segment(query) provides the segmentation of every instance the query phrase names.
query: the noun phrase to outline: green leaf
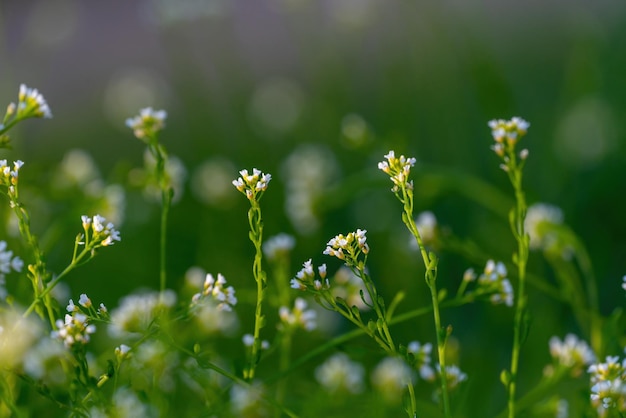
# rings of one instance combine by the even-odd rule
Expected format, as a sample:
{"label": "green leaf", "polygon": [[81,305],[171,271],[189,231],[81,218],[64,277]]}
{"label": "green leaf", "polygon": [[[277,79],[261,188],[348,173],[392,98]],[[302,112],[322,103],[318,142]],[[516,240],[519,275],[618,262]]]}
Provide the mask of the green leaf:
{"label": "green leaf", "polygon": [[509,371],[505,369],[504,371],[503,369],[500,375],[500,380],[507,390],[511,382],[511,375]]}

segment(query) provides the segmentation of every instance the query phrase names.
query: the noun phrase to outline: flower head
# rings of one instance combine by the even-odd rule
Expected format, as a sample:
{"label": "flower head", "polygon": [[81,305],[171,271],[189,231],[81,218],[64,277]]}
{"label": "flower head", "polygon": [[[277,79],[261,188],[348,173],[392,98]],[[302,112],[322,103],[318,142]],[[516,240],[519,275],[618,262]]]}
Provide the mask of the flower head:
{"label": "flower head", "polygon": [[351,232],[346,235],[340,234],[328,241],[327,246],[323,253],[327,255],[336,257],[344,261],[348,265],[357,266],[359,263],[359,257],[362,255],[366,256],[369,252],[369,247],[366,241],[366,230],[357,229],[357,232]]}
{"label": "flower head", "polygon": [[102,246],[108,246],[113,245],[115,241],[121,241],[120,233],[111,222],[107,222],[105,218],[99,215],[95,215],[92,219],[85,215],[84,214],[81,218],[83,228],[85,232],[85,245],[95,248]]}
{"label": "flower head", "polygon": [[35,117],[52,118],[52,115],[47,103],[43,96],[39,93],[37,89],[27,87],[25,84],[21,84],[19,90],[17,110],[16,118],[21,119]]}
{"label": "flower head", "polygon": [[279,316],[283,325],[288,328],[302,328],[307,331],[311,331],[315,329],[317,325],[316,320],[316,311],[307,308],[308,305],[305,299],[301,298],[296,298],[292,310],[285,306],[280,307],[279,312]]}
{"label": "flower head", "polygon": [[401,359],[397,357],[386,357],[376,366],[372,373],[371,378],[372,384],[377,391],[379,391],[388,402],[395,402],[401,398],[404,389],[408,383],[414,381],[414,374],[410,367]]}
{"label": "flower head", "polygon": [[554,227],[563,223],[563,213],[561,209],[555,206],[544,203],[537,203],[530,206],[527,211],[524,226],[525,231],[529,234],[530,240],[529,244],[531,249],[546,249],[557,242],[556,232]]}
{"label": "flower head", "polygon": [[592,404],[598,408],[599,416],[605,417],[608,410],[615,410],[621,412],[626,412],[626,358],[621,363],[618,356],[607,356],[605,362],[601,363],[593,364],[587,369],[590,374],[591,393],[590,397]]}
{"label": "flower head", "polygon": [[401,189],[413,189],[413,182],[408,180],[411,168],[416,162],[416,158],[408,158],[403,155],[396,157],[395,153],[392,149],[389,153],[384,156],[386,160],[378,163],[378,168],[382,171],[390,176],[390,178],[394,185],[392,191],[397,192]]}
{"label": "flower head", "polygon": [[407,353],[409,353],[413,356],[415,368],[418,370],[421,378],[428,381],[433,381],[435,378],[435,373],[430,364],[431,360],[432,344],[429,343],[421,344],[417,341],[412,341],[407,346]]}
{"label": "flower head", "polygon": [[250,200],[259,201],[264,191],[267,190],[268,185],[272,178],[270,174],[265,174],[254,167],[251,174],[245,168],[239,172],[241,176],[237,179],[232,181],[232,184]]}
{"label": "flower head", "polygon": [[326,277],[326,265],[324,264],[318,268],[319,278],[316,278],[314,267],[310,258],[303,265],[303,267],[290,282],[291,288],[304,291],[308,290],[314,292],[318,292],[329,289],[330,285],[328,280]]}
{"label": "flower head", "polygon": [[88,317],[84,314],[79,312],[75,312],[71,315],[66,313],[64,321],[60,319],[56,321],[57,330],[51,332],[52,337],[63,341],[66,347],[70,348],[77,344],[86,344],[90,339],[89,335],[94,333],[96,329],[95,325],[89,324]]}
{"label": "flower head", "polygon": [[294,248],[295,244],[295,238],[288,234],[282,233],[269,238],[263,243],[263,251],[266,257],[270,260],[275,260],[284,255],[287,255]]}
{"label": "flower head", "polygon": [[488,122],[488,126],[492,129],[492,135],[496,144],[501,143],[505,143],[513,146],[521,137],[525,135],[530,125],[527,121],[519,117],[513,117],[511,120],[495,119]]}
{"label": "flower head", "polygon": [[496,262],[492,260],[488,260],[483,273],[478,278],[479,293],[489,295],[490,299],[493,304],[501,304],[503,303],[510,307],[513,306],[513,288],[507,277],[508,273],[505,265],[501,262]]}
{"label": "flower head", "polygon": [[315,369],[315,377],[322,387],[329,392],[334,393],[343,391],[353,393],[359,393],[363,391],[364,369],[361,364],[351,361],[349,357],[343,353],[336,353]]}
{"label": "flower head", "polygon": [[134,134],[137,138],[142,140],[154,138],[157,133],[164,128],[167,115],[167,111],[163,110],[154,111],[151,107],[146,107],[148,108],[141,109],[139,115],[132,118],[127,118],[126,123],[127,127],[131,128]]}
{"label": "flower head", "polygon": [[595,356],[593,352],[586,342],[579,339],[575,334],[567,334],[563,341],[554,335],[549,341],[550,353],[559,365],[572,369],[572,374],[577,375],[581,373],[584,367],[588,366],[595,361]]}
{"label": "flower head", "polygon": [[212,274],[208,273],[203,285],[203,290],[199,293],[195,294],[192,299],[192,304],[196,304],[201,302],[207,298],[211,299],[217,303],[217,308],[221,310],[231,311],[233,306],[237,305],[237,300],[234,288],[231,286],[226,287],[226,278],[219,272],[216,279]]}

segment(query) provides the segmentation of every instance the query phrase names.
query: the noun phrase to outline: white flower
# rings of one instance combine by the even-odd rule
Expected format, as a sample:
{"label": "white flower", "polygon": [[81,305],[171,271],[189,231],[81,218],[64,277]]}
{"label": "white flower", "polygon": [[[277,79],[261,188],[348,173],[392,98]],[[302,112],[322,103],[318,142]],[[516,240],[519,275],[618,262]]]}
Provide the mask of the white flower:
{"label": "white flower", "polygon": [[380,392],[387,401],[394,402],[400,398],[405,387],[414,380],[414,375],[411,369],[402,359],[395,357],[386,357],[376,366],[371,376],[371,381],[374,388]]}
{"label": "white flower", "polygon": [[351,361],[349,357],[343,353],[336,353],[315,369],[315,378],[326,390],[332,393],[342,391],[346,391],[352,393],[359,393],[363,391],[364,369],[361,364]]}
{"label": "white flower", "polygon": [[56,323],[57,330],[51,332],[51,337],[63,341],[65,346],[69,348],[76,344],[86,344],[90,339],[89,335],[94,333],[96,329],[95,325],[89,325],[87,316],[79,312],[75,312],[71,315],[67,314],[65,316],[65,321],[58,319]]}
{"label": "white flower", "polygon": [[489,294],[491,302],[494,304],[501,304],[503,303],[510,307],[513,306],[514,299],[513,288],[507,277],[508,273],[505,265],[501,262],[496,262],[493,260],[488,260],[484,269],[484,272],[479,277],[477,282],[481,293]]}
{"label": "white flower", "polygon": [[249,174],[248,170],[244,169],[239,172],[241,176],[237,179],[232,181],[232,184],[250,200],[259,200],[265,190],[266,190],[271,179],[271,175],[262,173],[259,169],[253,168],[253,173]]}
{"label": "white flower", "polygon": [[226,278],[220,273],[218,273],[216,281],[212,274],[208,274],[207,273],[202,292],[195,294],[192,299],[192,303],[199,303],[207,297],[209,297],[218,303],[218,309],[229,311],[232,310],[232,306],[236,306],[237,300],[234,288],[231,286],[226,287]]}
{"label": "white flower", "polygon": [[437,220],[434,214],[430,211],[424,211],[419,214],[416,220],[416,225],[423,242],[426,246],[432,243],[436,240],[437,232]]}
{"label": "white flower", "polygon": [[579,339],[575,334],[567,334],[562,342],[558,337],[554,336],[549,340],[550,354],[560,364],[566,367],[574,369],[581,369],[585,366],[589,365],[595,361],[595,356],[593,352],[586,342]]}
{"label": "white flower", "polygon": [[287,254],[294,248],[295,244],[295,239],[293,236],[283,233],[274,236],[269,238],[263,243],[263,251],[266,257],[270,260],[274,260],[278,258],[282,254]]}
{"label": "white flower", "polygon": [[20,84],[17,109],[17,118],[35,117],[52,118],[52,115],[47,103],[43,96],[39,93],[37,89],[27,87],[25,84]]}
{"label": "white flower", "polygon": [[143,294],[127,295],[121,299],[119,307],[115,309],[111,312],[111,323],[108,330],[113,337],[125,337],[129,333],[136,333],[145,331],[150,326],[158,312],[164,308],[170,308],[176,303],[176,295],[172,290],[167,290],[162,293],[156,292],[152,292]]}
{"label": "white flower", "polygon": [[553,205],[542,203],[537,203],[530,206],[527,211],[524,223],[524,230],[529,234],[530,240],[530,249],[544,249],[549,245],[553,243],[555,234],[553,230],[554,225],[559,225],[563,223],[563,213],[561,209]]}
{"label": "white flower", "polygon": [[164,128],[165,124],[165,120],[167,116],[167,112],[163,110],[154,111],[151,107],[140,109],[140,114],[132,118],[128,118],[126,121],[126,125],[133,130],[134,134],[137,138],[142,139],[149,135],[153,135]]}
{"label": "white flower", "polygon": [[81,294],[79,300],[79,304],[84,307],[86,308],[90,308],[92,305],[92,303],[88,296],[85,294]]}
{"label": "white flower", "polygon": [[316,311],[309,309],[307,311],[307,302],[301,298],[296,298],[293,309],[291,310],[285,306],[280,307],[279,312],[279,316],[281,320],[286,326],[296,328],[302,328],[307,331],[311,331],[315,329],[317,325],[316,322]]}

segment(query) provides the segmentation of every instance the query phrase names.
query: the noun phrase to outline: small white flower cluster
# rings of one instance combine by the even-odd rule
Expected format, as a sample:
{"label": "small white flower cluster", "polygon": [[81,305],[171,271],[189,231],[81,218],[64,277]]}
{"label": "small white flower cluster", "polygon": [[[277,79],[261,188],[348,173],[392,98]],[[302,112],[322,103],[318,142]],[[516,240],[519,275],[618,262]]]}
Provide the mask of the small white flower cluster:
{"label": "small white flower cluster", "polygon": [[86,344],[90,339],[90,334],[93,334],[96,330],[95,325],[89,324],[87,315],[79,312],[74,312],[72,315],[68,314],[65,315],[65,321],[59,319],[55,322],[58,329],[51,332],[51,337],[62,341],[67,348],[70,348],[76,344]]}
{"label": "small white flower cluster", "polygon": [[52,114],[46,101],[36,88],[28,88],[25,84],[21,84],[19,90],[17,110],[17,118],[22,119],[30,117],[35,117],[52,118]]}
{"label": "small white flower cluster", "polygon": [[365,372],[364,367],[360,364],[351,360],[345,353],[336,353],[315,369],[315,378],[325,390],[331,393],[343,392],[347,392],[355,394],[363,392],[364,386],[363,384]]}
{"label": "small white flower cluster", "polygon": [[211,273],[206,275],[202,292],[194,294],[192,298],[192,304],[198,304],[205,300],[205,298],[211,298],[217,302],[217,308],[220,310],[231,311],[233,306],[237,305],[237,299],[235,296],[235,289],[231,286],[226,287],[226,278],[220,273],[217,274],[217,281]]}
{"label": "small white flower cluster", "polygon": [[130,333],[143,332],[148,328],[157,314],[160,310],[172,307],[176,301],[176,295],[172,290],[167,290],[162,293],[156,292],[152,292],[143,294],[127,295],[121,299],[119,307],[115,309],[111,312],[111,324],[109,327],[109,333],[114,337],[125,337]]}
{"label": "small white flower cluster", "polygon": [[323,252],[323,254],[336,257],[341,260],[344,260],[349,265],[356,265],[358,262],[358,257],[361,253],[367,255],[369,252],[369,247],[366,241],[366,230],[357,229],[357,231],[348,233],[347,236],[340,234],[328,241],[326,249]]}
{"label": "small white flower cluster", "polygon": [[[85,294],[81,294],[78,301],[79,305],[86,309],[91,314],[95,313],[99,316],[108,316],[108,310],[104,304],[100,303],[98,310],[96,312],[92,302],[90,298]],[[66,308],[67,312],[72,313],[81,311],[80,307],[74,304],[73,299],[70,299],[68,304]]]}
{"label": "small white flower cluster", "polygon": [[417,341],[412,341],[407,346],[407,353],[411,353],[415,360],[415,366],[419,373],[421,378],[428,381],[433,381],[435,378],[435,373],[431,365],[431,360],[432,344],[428,343],[422,344]]}
{"label": "small white flower cluster", "polygon": [[[510,171],[510,164],[515,156],[515,146],[520,138],[526,134],[530,124],[522,118],[514,117],[508,121],[501,119],[488,121],[488,125],[491,129],[492,136],[495,142],[491,148],[504,162],[500,167],[505,171]],[[522,162],[527,159],[529,153],[527,149],[522,149],[519,154],[519,157]]]}
{"label": "small white flower cluster", "polygon": [[115,241],[121,241],[120,233],[115,228],[111,222],[106,222],[105,218],[99,215],[95,215],[92,219],[84,214],[81,218],[85,233],[84,237],[86,246],[90,246],[92,248],[96,248],[100,246],[108,246],[113,245]]}
{"label": "small white flower cluster", "polygon": [[488,121],[488,125],[492,130],[492,135],[496,143],[503,143],[505,140],[509,143],[513,144],[521,137],[526,134],[527,131],[531,124],[519,117],[514,117],[508,121],[501,119]]}
{"label": "small white flower cluster", "polygon": [[163,110],[154,111],[151,107],[140,109],[139,115],[132,118],[128,118],[126,121],[126,126],[132,129],[135,136],[139,139],[152,136],[164,128],[167,115],[167,111]]}
{"label": "small white flower cluster", "polygon": [[[445,368],[446,371],[447,387],[451,390],[457,387],[463,381],[467,380],[467,374],[461,371],[457,365],[446,365]],[[440,368],[439,364],[436,365],[437,374],[441,377]]]}
{"label": "small white flower cluster", "polygon": [[262,249],[264,253],[268,260],[272,261],[277,259],[282,256],[288,254],[295,246],[295,238],[287,233],[282,233],[269,238],[263,243]]}
{"label": "small white flower cluster", "polygon": [[244,169],[239,172],[241,176],[237,179],[232,181],[232,184],[250,200],[256,200],[260,199],[262,193],[267,189],[268,185],[272,178],[270,174],[265,174],[254,167],[252,174],[249,174],[248,170]]}
{"label": "small white flower cluster", "polygon": [[376,366],[371,375],[371,380],[373,387],[381,393],[384,399],[390,402],[396,402],[402,395],[403,391],[408,384],[414,381],[415,376],[412,369],[401,359],[397,357],[386,357]]}
{"label": "small white flower cluster", "polygon": [[7,188],[7,193],[11,201],[11,207],[15,204],[14,202],[17,198],[17,191],[16,187],[18,183],[19,171],[24,164],[20,159],[14,162],[12,167],[8,165],[8,161],[4,159],[0,161],[0,183]]}
{"label": "small white flower cluster", "polygon": [[537,203],[528,207],[524,223],[524,230],[529,234],[530,240],[529,245],[531,249],[547,249],[554,245],[557,239],[555,231],[551,230],[555,225],[559,225],[563,223],[563,213],[561,209],[553,205],[542,203]]}
{"label": "small white flower cluster", "polygon": [[416,158],[408,158],[403,155],[396,157],[395,153],[392,149],[388,154],[384,155],[387,161],[378,162],[378,168],[390,176],[391,180],[394,184],[392,190],[394,193],[405,188],[411,190],[413,189],[413,182],[408,180],[411,168],[416,164]]}
{"label": "small white flower cluster", "polygon": [[501,262],[495,262],[492,260],[488,260],[484,269],[484,272],[478,277],[478,283],[484,292],[490,294],[490,299],[493,304],[501,304],[503,303],[510,307],[513,306],[514,295],[513,294],[513,288],[507,277],[508,273],[505,265]]}
{"label": "small white flower cluster", "polygon": [[575,334],[567,334],[563,341],[554,335],[549,341],[550,355],[556,360],[558,364],[567,368],[571,368],[574,375],[578,375],[585,367],[591,364],[595,361],[595,355],[592,350],[586,342],[580,339]]}
{"label": "small white flower cluster", "polygon": [[311,258],[303,264],[303,267],[290,282],[291,288],[306,291],[306,290],[313,291],[319,291],[329,289],[330,285],[328,279],[326,279],[326,265],[324,264],[318,267],[318,272],[321,279],[316,279],[314,269]]}
{"label": "small white flower cluster", "polygon": [[267,411],[265,411],[262,401],[265,392],[265,388],[258,380],[249,385],[234,384],[230,390],[231,411],[237,416],[243,417],[254,416],[266,416]]}
{"label": "small white flower cluster", "polygon": [[608,410],[615,410],[621,412],[626,412],[626,359],[619,363],[619,356],[607,356],[604,363],[593,364],[587,369],[590,374],[591,392],[590,397],[593,405],[597,407],[599,415],[605,417]]}
{"label": "small white flower cluster", "polygon": [[7,250],[7,243],[1,239],[0,244],[0,300],[7,298],[7,293],[4,287],[5,283],[5,275],[10,273],[12,271],[21,272],[24,264],[22,260],[18,256],[14,256],[12,251]]}
{"label": "small white flower cluster", "polygon": [[307,309],[308,305],[305,299],[299,297],[295,299],[293,310],[285,306],[281,306],[279,310],[279,317],[285,327],[293,329],[298,328],[302,328],[307,331],[313,331],[317,325],[316,321],[317,317],[317,312],[311,309]]}
{"label": "small white flower cluster", "polygon": [[302,234],[310,234],[320,227],[320,219],[316,202],[323,196],[329,185],[336,181],[340,174],[339,164],[334,153],[328,148],[318,144],[302,144],[289,155],[282,166],[283,176],[285,180],[285,211],[294,227]]}

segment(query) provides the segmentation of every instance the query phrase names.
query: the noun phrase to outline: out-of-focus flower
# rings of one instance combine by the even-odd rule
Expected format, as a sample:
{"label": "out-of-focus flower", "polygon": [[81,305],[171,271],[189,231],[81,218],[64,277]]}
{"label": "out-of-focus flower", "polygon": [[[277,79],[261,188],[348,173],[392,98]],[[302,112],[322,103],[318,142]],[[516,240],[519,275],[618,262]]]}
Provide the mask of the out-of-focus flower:
{"label": "out-of-focus flower", "polygon": [[90,341],[90,334],[93,334],[96,330],[95,325],[89,323],[87,316],[79,312],[75,312],[71,315],[66,313],[64,321],[60,319],[56,321],[57,330],[51,332],[51,337],[63,341],[66,347],[70,348],[77,344],[83,345]]}
{"label": "out-of-focus flower", "polygon": [[167,111],[163,110],[154,111],[151,107],[140,109],[140,114],[132,118],[128,118],[126,121],[126,125],[133,130],[134,135],[145,142],[149,142],[154,140],[157,133],[164,128],[167,115]]}
{"label": "out-of-focus flower", "polygon": [[288,254],[294,248],[295,244],[295,238],[287,233],[282,233],[269,238],[263,243],[263,251],[268,260],[274,260],[278,258],[282,255]]}
{"label": "out-of-focus flower", "polygon": [[505,265],[501,262],[496,262],[492,260],[488,260],[483,273],[479,276],[478,281],[479,288],[478,293],[486,294],[490,295],[490,299],[493,304],[501,304],[503,303],[510,307],[513,306],[513,301],[514,297],[513,292],[513,288],[507,277],[508,273]]}
{"label": "out-of-focus flower", "polygon": [[30,318],[23,318],[21,313],[13,310],[8,309],[0,311],[0,370],[11,369],[21,364],[27,351],[34,345],[37,339],[41,336],[42,330],[41,324],[37,320]]}
{"label": "out-of-focus flower", "polygon": [[260,382],[256,381],[251,384],[246,386],[238,384],[233,385],[230,393],[231,407],[232,412],[237,416],[242,417],[254,417],[265,416],[264,412],[265,408],[262,400],[265,390],[264,386]]}
{"label": "out-of-focus flower", "polygon": [[545,249],[555,242],[556,238],[556,233],[554,229],[554,225],[559,225],[563,223],[563,214],[560,208],[546,203],[537,203],[530,206],[527,211],[524,225],[525,231],[529,234],[530,240],[529,244],[531,249]]}
{"label": "out-of-focus flower", "polygon": [[[368,303],[371,307],[372,302],[362,279],[356,275],[347,266],[341,266],[332,278],[332,283],[331,292],[334,298],[340,298],[346,301],[349,306],[355,306],[360,310],[370,310]],[[364,301],[361,295],[362,293],[365,298]]]}
{"label": "out-of-focus flower", "polygon": [[412,341],[407,346],[407,352],[412,354],[415,360],[415,366],[419,373],[421,378],[428,381],[433,381],[435,378],[435,372],[430,364],[431,360],[432,344],[428,343],[422,345],[417,341]]}
{"label": "out-of-focus flower", "polygon": [[[456,388],[458,384],[466,380],[467,380],[467,375],[463,372],[460,369],[457,365],[445,365],[447,384],[448,389],[452,390]],[[436,367],[437,374],[441,377],[440,367],[438,363],[435,367]]]}
{"label": "out-of-focus flower", "polygon": [[595,361],[595,356],[593,352],[586,342],[579,339],[575,334],[567,334],[563,341],[554,335],[549,341],[550,353],[559,365],[572,369],[572,374],[575,376],[579,375],[584,369]]}
{"label": "out-of-focus flower", "polygon": [[295,300],[293,310],[285,306],[280,307],[279,312],[279,317],[286,328],[302,328],[309,332],[316,328],[316,311],[307,308],[307,302],[302,298],[296,298]]}
{"label": "out-of-focus flower", "polygon": [[283,177],[286,181],[286,197],[285,206],[286,212],[291,222],[298,232],[302,234],[309,234],[317,230],[320,224],[317,205],[318,201],[331,182],[336,181],[339,175],[339,167],[335,155],[328,149],[322,146],[305,144],[298,147],[286,160],[283,165]]}
{"label": "out-of-focus flower", "polygon": [[142,294],[127,295],[121,299],[119,307],[111,311],[111,323],[108,330],[113,337],[124,337],[131,333],[139,333],[145,331],[150,325],[160,310],[167,309],[173,306],[176,301],[176,295],[172,290],[167,290],[162,293],[157,292],[153,292]]}
{"label": "out-of-focus flower", "polygon": [[363,366],[356,362],[351,361],[347,355],[343,353],[336,353],[315,369],[315,378],[326,391],[333,393],[340,392],[361,393],[365,387],[363,386],[365,372]]}
{"label": "out-of-focus flower", "polygon": [[400,399],[405,388],[408,384],[414,380],[414,375],[411,369],[402,359],[395,357],[386,357],[376,366],[371,375],[371,381],[374,388],[383,395],[384,399],[390,402],[396,402]]}
{"label": "out-of-focus flower", "polygon": [[626,412],[626,358],[621,363],[618,356],[607,356],[604,363],[593,364],[587,369],[590,374],[591,392],[590,398],[593,406],[597,407],[599,416],[606,417],[609,411]]}

